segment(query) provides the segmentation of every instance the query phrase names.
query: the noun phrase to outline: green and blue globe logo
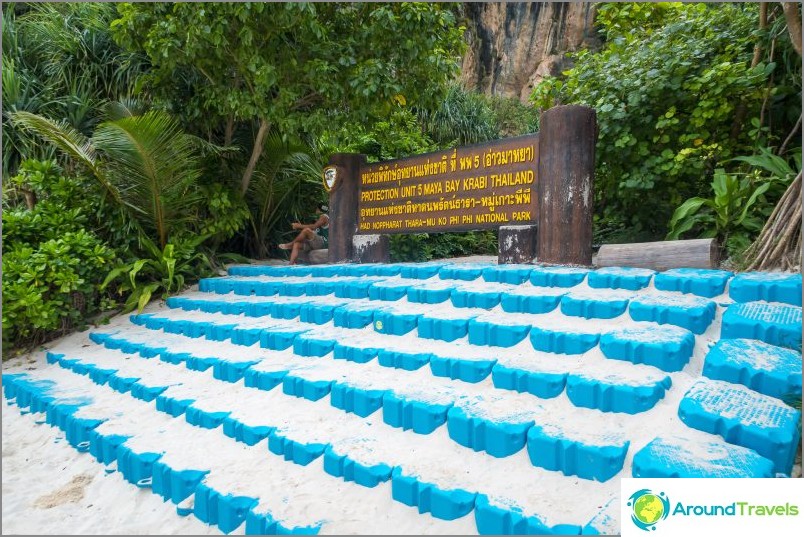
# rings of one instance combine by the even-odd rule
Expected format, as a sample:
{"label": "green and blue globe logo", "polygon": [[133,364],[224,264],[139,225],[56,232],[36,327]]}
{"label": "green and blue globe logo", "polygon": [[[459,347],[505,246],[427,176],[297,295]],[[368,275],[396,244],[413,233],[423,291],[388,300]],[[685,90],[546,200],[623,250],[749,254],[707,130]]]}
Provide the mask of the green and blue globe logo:
{"label": "green and blue globe logo", "polygon": [[630,497],[627,505],[631,508],[631,518],[633,523],[639,528],[646,531],[655,530],[656,524],[668,516],[670,509],[670,503],[668,498],[664,492],[656,493],[648,489],[641,489],[636,492]]}

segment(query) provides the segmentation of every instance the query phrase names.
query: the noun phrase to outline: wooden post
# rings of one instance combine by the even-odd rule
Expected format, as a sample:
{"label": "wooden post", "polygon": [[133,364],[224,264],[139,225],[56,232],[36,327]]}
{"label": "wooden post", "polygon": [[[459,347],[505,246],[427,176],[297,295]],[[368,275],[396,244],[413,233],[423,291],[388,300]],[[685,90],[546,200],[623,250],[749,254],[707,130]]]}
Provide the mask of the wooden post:
{"label": "wooden post", "polygon": [[537,257],[537,226],[500,226],[498,234],[498,264],[519,263],[530,263]]}
{"label": "wooden post", "polygon": [[355,235],[353,240],[354,256],[354,261],[358,263],[388,263],[390,260],[390,240],[388,235]]}
{"label": "wooden post", "polygon": [[338,153],[331,156],[328,165],[336,167],[336,180],[329,193],[329,216],[330,220],[328,254],[330,263],[352,262],[354,256],[353,239],[357,228],[358,216],[358,207],[360,192],[360,166],[366,162],[366,156],[361,154]]}
{"label": "wooden post", "polygon": [[592,227],[595,157],[595,146],[597,135],[596,113],[592,108],[574,105],[553,107],[540,115],[540,142],[538,173],[539,187],[538,261],[546,263],[592,265]]}

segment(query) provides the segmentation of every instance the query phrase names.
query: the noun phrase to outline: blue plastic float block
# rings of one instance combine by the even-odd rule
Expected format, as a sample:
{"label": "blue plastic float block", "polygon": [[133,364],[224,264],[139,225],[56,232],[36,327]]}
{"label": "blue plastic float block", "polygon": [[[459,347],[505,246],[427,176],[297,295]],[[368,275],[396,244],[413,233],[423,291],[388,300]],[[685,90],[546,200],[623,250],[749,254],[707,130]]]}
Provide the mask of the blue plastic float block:
{"label": "blue plastic float block", "polygon": [[352,481],[362,486],[370,488],[376,487],[380,483],[388,481],[391,477],[392,467],[386,464],[381,464],[369,466],[361,464],[349,458],[348,456],[335,453],[332,447],[328,446],[325,450],[323,455],[324,467],[325,472],[335,477],[340,477],[347,481]]}
{"label": "blue plastic float block", "polygon": [[737,339],[725,339],[717,342],[710,350],[706,357],[702,374],[708,378],[742,384],[762,394],[783,399],[800,401],[802,393],[802,358],[800,353],[791,350],[757,341]]}
{"label": "blue plastic float block", "polygon": [[802,306],[802,275],[786,273],[767,273],[758,272],[740,274],[734,277],[729,284],[729,297],[738,302],[764,301],[773,302],[781,302],[798,306]]}
{"label": "blue plastic float block", "polygon": [[156,410],[167,413],[173,417],[177,417],[185,413],[187,409],[196,400],[192,399],[179,399],[163,395],[161,395],[156,398]]}
{"label": "blue plastic float block", "polygon": [[170,319],[163,317],[149,316],[145,318],[144,326],[150,330],[161,330],[167,325],[172,322]]}
{"label": "blue plastic float block", "polygon": [[307,294],[308,281],[294,281],[292,282],[280,282],[277,292],[279,296],[300,297]]}
{"label": "blue plastic float block", "polygon": [[352,281],[339,283],[335,288],[334,295],[339,298],[358,299],[368,298],[371,285],[376,282],[371,280],[363,281],[357,280],[359,281]]}
{"label": "blue plastic float block", "polygon": [[233,324],[227,324],[223,325],[219,324],[207,323],[204,329],[204,337],[212,341],[224,341],[230,339],[233,331],[238,325]]}
{"label": "blue plastic float block", "polygon": [[196,301],[183,297],[170,297],[166,299],[165,304],[168,308],[173,309],[182,309],[188,311],[192,309],[198,309],[198,304]]}
{"label": "blue plastic float block", "polygon": [[801,413],[778,400],[747,389],[741,386],[719,381],[700,380],[690,388],[680,402],[678,413],[682,421],[689,427],[722,436],[727,442],[749,448],[774,462],[774,472],[790,474],[799,444]]}
{"label": "blue plastic float block", "polygon": [[131,387],[131,396],[145,402],[150,402],[155,400],[157,396],[158,396],[168,389],[168,386],[147,386],[137,382],[135,382]]}
{"label": "blue plastic float block", "polygon": [[199,310],[206,313],[219,313],[223,311],[225,303],[224,301],[211,300],[207,300],[199,304]]}
{"label": "blue plastic float block", "polygon": [[309,330],[289,330],[285,329],[281,330],[268,329],[264,329],[260,337],[260,347],[275,350],[284,350],[291,347],[296,337],[308,331]]}
{"label": "blue plastic float block", "polygon": [[246,387],[253,387],[265,391],[269,391],[282,383],[284,378],[288,373],[288,370],[268,371],[262,371],[251,368],[246,370],[244,374],[244,383]]}
{"label": "blue plastic float block", "polygon": [[78,418],[71,415],[66,418],[65,436],[68,443],[79,452],[88,452],[90,444],[90,436],[92,431],[105,421],[104,419]]}
{"label": "blue plastic float block", "polygon": [[114,334],[101,332],[89,332],[89,339],[93,342],[100,345],[104,345],[105,341],[110,338],[114,336]]}
{"label": "blue plastic float block", "polygon": [[376,309],[360,308],[356,308],[349,305],[345,305],[336,309],[333,317],[335,326],[338,327],[359,329],[357,328],[364,328],[373,322]]}
{"label": "blue plastic float block", "polygon": [[377,310],[374,315],[373,322],[373,326],[375,331],[382,334],[397,335],[403,335],[408,333],[415,329],[422,314],[418,313],[404,313],[399,311],[383,310]]}
{"label": "blue plastic float block", "polygon": [[445,264],[434,263],[436,264],[422,264],[406,265],[401,267],[400,274],[402,278],[417,279],[428,279],[438,274],[441,269],[447,265]]}
{"label": "blue plastic float block", "polygon": [[554,310],[560,302],[563,295],[540,295],[522,294],[505,292],[501,294],[501,306],[504,311],[510,313],[531,313],[535,314],[546,313]]}
{"label": "blue plastic float block", "polygon": [[214,288],[216,287],[217,278],[203,278],[199,280],[199,292],[214,292]]}
{"label": "blue plastic float block", "polygon": [[[271,282],[266,282],[255,280],[232,280],[232,290],[235,295],[249,296],[257,294],[257,290],[267,286],[272,288],[272,291],[276,286]],[[265,296],[266,293],[262,292],[261,295]],[[274,291],[268,294],[274,294]]]}
{"label": "blue plastic float block", "polygon": [[435,404],[409,399],[389,391],[383,396],[383,421],[391,426],[413,431],[419,434],[429,434],[447,421],[447,414],[452,404]]}
{"label": "blue plastic float block", "polygon": [[311,267],[311,277],[330,277],[342,275],[345,265],[340,266],[332,265],[325,265],[321,266],[317,266]]}
{"label": "blue plastic float block", "polygon": [[449,280],[472,281],[476,280],[481,277],[486,266],[460,265],[449,265],[442,268],[439,272],[439,278],[443,280]]}
{"label": "blue plastic float block", "polygon": [[696,295],[708,298],[712,298],[723,294],[729,279],[733,276],[732,272],[717,270],[686,268],[678,268],[659,273],[654,276],[654,285],[658,290],[667,291],[673,291]]}
{"label": "blue plastic float block", "polygon": [[501,458],[515,454],[525,446],[527,432],[534,424],[533,419],[519,422],[498,422],[468,414],[460,407],[453,406],[447,413],[447,427],[450,438],[459,444],[477,451],[484,451],[495,457]]}
{"label": "blue plastic float block", "polygon": [[299,317],[301,312],[302,307],[306,306],[308,303],[300,301],[293,301],[295,302],[277,303],[272,303],[270,310],[270,315],[276,319],[291,320]]}
{"label": "blue plastic float block", "polygon": [[238,420],[231,417],[226,417],[223,422],[223,434],[233,439],[251,446],[255,445],[268,437],[277,428],[268,426],[249,426]]}
{"label": "blue plastic float block", "polygon": [[305,444],[288,439],[282,434],[275,431],[268,436],[268,447],[269,451],[279,456],[283,456],[286,461],[291,461],[304,467],[317,458],[321,456],[329,444],[319,443],[313,443]]}
{"label": "blue plastic float block", "polygon": [[501,293],[497,291],[486,292],[477,290],[470,290],[458,288],[453,290],[450,296],[451,301],[454,306],[460,308],[479,308],[489,310],[500,304],[501,297]]}
{"label": "blue plastic float block", "polygon": [[501,389],[514,390],[521,393],[530,393],[544,399],[556,397],[563,392],[566,384],[567,373],[551,372],[531,371],[508,367],[498,363],[492,369],[492,379],[494,386]]}
{"label": "blue plastic float block", "polygon": [[459,318],[455,319],[449,318],[432,317],[427,315],[423,315],[419,318],[418,325],[418,336],[421,338],[434,339],[451,342],[461,338],[467,336],[469,323],[472,318]]}
{"label": "blue plastic float block", "polygon": [[161,356],[161,354],[167,350],[167,347],[157,347],[149,346],[142,344],[139,352],[140,356],[144,358],[148,359],[156,357]]}
{"label": "blue plastic float block", "polygon": [[536,267],[531,272],[529,279],[534,286],[545,287],[555,287],[566,288],[573,287],[581,283],[590,271],[587,269],[571,267]]}
{"label": "blue plastic float block", "polygon": [[153,463],[152,488],[152,492],[160,496],[166,501],[170,501],[175,504],[180,503],[194,494],[196,489],[203,479],[209,472],[209,470],[196,470],[192,469],[176,470],[159,460]]}
{"label": "blue plastic float block", "polygon": [[638,478],[763,478],[774,477],[773,462],[761,456],[751,449],[722,442],[705,442],[682,438],[665,438],[657,437],[634,455],[632,465],[632,476]]}
{"label": "blue plastic float block", "polygon": [[232,412],[222,411],[210,412],[199,409],[191,405],[186,408],[185,414],[185,419],[189,424],[206,429],[214,429],[222,425],[225,418],[229,416]]}
{"label": "blue plastic float block", "polygon": [[335,310],[342,306],[339,304],[325,304],[307,303],[300,306],[299,317],[300,321],[310,323],[321,325],[325,324],[333,320]]}
{"label": "blue plastic float block", "polygon": [[322,357],[332,352],[336,343],[336,339],[328,339],[322,336],[311,333],[305,333],[297,335],[293,342],[293,353],[299,356],[303,356]]}
{"label": "blue plastic float block", "polygon": [[610,319],[615,318],[626,312],[630,299],[628,298],[607,298],[603,296],[598,298],[575,296],[571,293],[563,296],[560,301],[561,312],[565,315],[590,319],[594,318],[605,319]]}
{"label": "blue plastic float block", "polygon": [[393,264],[378,264],[371,267],[372,268],[371,275],[378,276],[386,277],[397,276],[401,274],[402,266]]}
{"label": "blue plastic float block", "polygon": [[218,310],[221,313],[231,315],[242,315],[246,313],[250,306],[250,302],[223,302],[220,306]]}
{"label": "blue plastic float block", "polygon": [[546,524],[542,518],[537,515],[524,515],[519,507],[505,507],[492,503],[488,496],[478,493],[475,503],[475,519],[478,532],[483,535],[581,535],[581,527],[577,525],[561,524],[551,526]]}
{"label": "blue plastic float block", "polygon": [[233,344],[244,346],[250,346],[254,345],[260,341],[260,338],[264,328],[254,327],[249,328],[237,327],[232,330],[231,336],[231,340]]}
{"label": "blue plastic float block", "polygon": [[567,394],[570,400],[575,406],[596,409],[606,412],[619,412],[633,414],[644,412],[654,407],[656,403],[664,397],[666,391],[670,389],[672,382],[668,375],[656,382],[638,386],[619,384],[614,380],[599,379],[587,377],[582,374],[569,374],[567,378]]}
{"label": "blue plastic float block", "polygon": [[537,350],[562,354],[582,354],[596,346],[600,338],[600,334],[596,333],[580,332],[573,332],[554,329],[548,329],[543,327],[533,326],[530,332],[530,340],[533,347]]}
{"label": "blue plastic float block", "polygon": [[222,278],[214,278],[202,280],[203,285],[199,284],[199,291],[206,292],[217,294],[228,294],[232,292],[235,279],[227,277]]}
{"label": "blue plastic float block", "polygon": [[377,282],[372,282],[368,290],[368,296],[370,300],[391,301],[396,301],[406,296],[410,286],[409,284],[389,285],[385,284],[377,285]]}
{"label": "blue plastic float block", "polygon": [[342,285],[342,282],[332,281],[316,281],[314,280],[307,283],[306,290],[306,294],[309,296],[323,296],[333,294],[338,286]]}
{"label": "blue plastic float block", "polygon": [[679,326],[690,330],[696,334],[703,334],[714,319],[717,308],[715,302],[701,298],[687,304],[669,303],[663,304],[653,299],[642,299],[638,297],[631,301],[629,312],[631,318],[637,321],[651,321],[660,324],[669,324]]}
{"label": "blue plastic float block", "polygon": [[477,345],[486,345],[502,347],[512,347],[524,340],[528,335],[531,330],[531,325],[511,325],[499,324],[484,320],[473,319],[468,322],[468,340],[470,344]]}
{"label": "blue plastic float block", "polygon": [[342,343],[336,343],[333,350],[334,359],[341,359],[357,363],[366,363],[376,358],[380,350],[379,348],[354,346]]}
{"label": "blue plastic float block", "polygon": [[736,338],[743,338],[760,340],[775,345],[796,349],[801,349],[802,339],[802,307],[770,304],[755,302],[731,304],[723,315],[721,330],[721,339]]}
{"label": "blue plastic float block", "polygon": [[607,358],[629,361],[633,363],[650,365],[667,372],[681,371],[691,358],[695,344],[695,336],[684,328],[627,328],[604,334],[600,338],[600,349]]}
{"label": "blue plastic float block", "polygon": [[73,416],[80,408],[88,403],[88,401],[60,400],[52,397],[45,396],[35,391],[31,393],[31,400],[29,405],[21,404],[19,394],[17,400],[18,406],[22,407],[29,406],[32,413],[45,412],[46,416],[45,422],[66,432],[73,422]]}
{"label": "blue plastic float block", "polygon": [[581,441],[564,437],[560,432],[545,428],[537,424],[528,430],[527,437],[527,450],[532,465],[554,471],[559,471],[566,475],[576,475],[582,478],[604,482],[618,474],[622,469],[629,444],[627,440],[613,441],[608,444],[588,444]]}
{"label": "blue plastic float block", "polygon": [[246,518],[245,535],[314,535],[318,534],[320,530],[320,526],[299,527],[288,526],[284,526],[277,521],[268,513],[257,513],[252,509],[247,513]]}
{"label": "blue plastic float block", "polygon": [[257,318],[271,316],[275,303],[268,301],[263,301],[259,302],[249,302],[245,310],[245,315],[249,317],[253,317]]}
{"label": "blue plastic float block", "polygon": [[382,407],[384,394],[388,393],[388,390],[372,390],[354,387],[345,383],[340,383],[334,382],[331,388],[331,405],[348,413],[353,413],[361,417],[367,417]]}
{"label": "blue plastic float block", "polygon": [[31,413],[45,412],[48,411],[51,404],[56,399],[50,394],[55,383],[47,380],[32,380],[25,374],[2,374],[4,396],[8,399],[12,399],[16,398],[17,405],[21,408],[31,407]]}
{"label": "blue plastic float block", "polygon": [[89,435],[89,453],[99,462],[105,465],[108,465],[117,460],[117,448],[131,437],[128,436],[114,434],[110,435],[104,435],[93,429]]}
{"label": "blue plastic float block", "polygon": [[121,377],[114,374],[109,376],[108,381],[108,386],[114,390],[122,394],[125,394],[130,392],[133,384],[141,379],[134,377]]}
{"label": "blue plastic float block", "polygon": [[258,499],[245,496],[224,495],[200,482],[195,489],[193,513],[201,521],[210,525],[217,525],[222,532],[227,534],[238,528],[245,520],[250,510],[258,504]]}
{"label": "blue plastic float block", "polygon": [[591,271],[588,276],[588,285],[593,288],[601,288],[624,289],[635,291],[647,287],[656,272],[650,269],[623,267],[605,267],[595,271]]}
{"label": "blue plastic float block", "polygon": [[232,383],[238,382],[243,379],[248,369],[252,366],[260,363],[260,360],[239,362],[221,360],[213,365],[213,377],[216,379]]}
{"label": "blue plastic float block", "polygon": [[533,269],[532,266],[503,265],[503,266],[485,268],[482,273],[483,279],[488,282],[506,283],[516,285],[520,285],[528,280]]}
{"label": "blue plastic float block", "polygon": [[448,300],[454,288],[432,288],[412,286],[407,289],[408,302],[427,304],[435,304],[442,303]]}
{"label": "blue plastic float block", "polygon": [[432,374],[438,377],[445,377],[472,383],[480,382],[489,376],[497,360],[492,358],[485,360],[465,360],[460,358],[440,356],[433,354],[429,362]]}
{"label": "blue plastic float block", "polygon": [[213,357],[202,357],[191,355],[189,355],[184,362],[188,370],[204,372],[213,367],[220,362],[220,359]]}
{"label": "blue plastic float block", "polygon": [[302,397],[311,401],[318,401],[330,393],[334,381],[327,380],[317,381],[313,381],[288,374],[283,377],[283,393],[298,397]]}
{"label": "blue plastic float block", "polygon": [[153,464],[162,457],[162,453],[146,452],[140,453],[136,453],[125,444],[118,445],[117,452],[117,469],[123,476],[125,480],[139,487],[146,487],[150,486],[153,472]]}
{"label": "blue plastic float block", "polygon": [[227,271],[228,275],[233,276],[242,276],[249,277],[269,275],[277,276],[276,271],[274,267],[251,266],[245,265],[233,266],[228,268]]}
{"label": "blue plastic float block", "polygon": [[433,355],[432,353],[421,353],[393,351],[380,349],[378,353],[378,361],[381,366],[413,371],[418,369],[429,363]]}
{"label": "blue plastic float block", "polygon": [[417,507],[420,514],[430,512],[433,517],[444,520],[454,520],[468,514],[474,507],[477,493],[461,489],[444,490],[432,484],[423,482],[416,478],[404,475],[400,468],[394,468],[391,475],[392,487],[392,498],[397,501],[409,506]]}

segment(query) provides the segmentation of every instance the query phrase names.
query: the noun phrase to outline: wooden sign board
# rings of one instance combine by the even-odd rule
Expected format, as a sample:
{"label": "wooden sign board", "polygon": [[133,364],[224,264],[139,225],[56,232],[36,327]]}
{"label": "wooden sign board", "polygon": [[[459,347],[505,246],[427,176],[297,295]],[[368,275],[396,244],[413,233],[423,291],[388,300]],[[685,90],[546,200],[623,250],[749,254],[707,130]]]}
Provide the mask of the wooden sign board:
{"label": "wooden sign board", "polygon": [[357,234],[385,234],[476,230],[515,225],[532,225],[538,222],[537,206],[538,188],[539,136],[535,134],[513,138],[361,166],[359,172],[360,189]]}

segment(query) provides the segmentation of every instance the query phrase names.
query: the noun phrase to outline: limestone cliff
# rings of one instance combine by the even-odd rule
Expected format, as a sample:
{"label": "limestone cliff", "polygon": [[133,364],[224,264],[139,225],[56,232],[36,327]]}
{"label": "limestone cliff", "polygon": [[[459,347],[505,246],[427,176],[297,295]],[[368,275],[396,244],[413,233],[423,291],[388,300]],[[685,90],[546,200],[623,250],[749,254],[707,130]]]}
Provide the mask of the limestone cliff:
{"label": "limestone cliff", "polygon": [[465,87],[479,90],[487,94],[518,98],[525,103],[535,83],[547,74],[556,75],[570,66],[564,54],[586,46],[595,46],[597,39],[593,27],[595,7],[594,2],[491,2],[466,2],[463,8],[468,20],[467,37],[469,47],[464,57],[461,78]]}

